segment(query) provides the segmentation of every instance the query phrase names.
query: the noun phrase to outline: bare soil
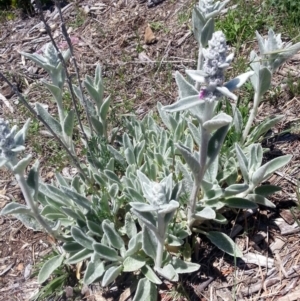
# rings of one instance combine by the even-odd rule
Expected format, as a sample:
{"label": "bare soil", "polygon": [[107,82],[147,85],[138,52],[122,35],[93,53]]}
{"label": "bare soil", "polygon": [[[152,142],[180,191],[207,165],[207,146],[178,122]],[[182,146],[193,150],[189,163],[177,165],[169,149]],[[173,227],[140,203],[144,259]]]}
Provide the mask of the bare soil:
{"label": "bare soil", "polygon": [[[102,65],[106,84],[106,93],[113,95],[114,99],[111,122],[118,122],[118,114],[134,113],[141,117],[158,103],[169,104],[177,99],[177,91],[173,75],[176,70],[196,67],[197,44],[191,33],[189,16],[195,1],[187,0],[172,1],[167,0],[152,8],[138,1],[82,0],[64,7],[64,18],[73,43],[75,54],[82,75],[93,74],[97,62]],[[297,200],[295,192],[299,175],[299,133],[295,130],[293,134],[278,135],[263,142],[270,150],[266,155],[266,160],[285,154],[293,154],[293,160],[287,167],[274,175],[268,182],[283,187],[272,199],[277,206],[276,210],[261,208],[253,212],[242,212],[228,217],[231,222],[227,231],[244,252],[245,257],[236,261],[212,246],[202,236],[197,239],[194,257],[202,266],[198,273],[183,276],[179,284],[164,283],[159,289],[160,300],[250,300],[283,301],[300,300],[300,281],[299,226],[292,215],[290,208],[295,206]],[[34,265],[51,252],[52,239],[45,234],[27,229],[14,217],[0,216],[0,300],[28,300],[38,288],[35,276],[31,278]],[[15,19],[1,24],[0,33],[0,70],[9,76],[31,103],[39,102],[48,104],[50,111],[55,109],[48,94],[41,91],[40,79],[48,77],[43,71],[19,55],[19,51],[31,52],[41,51],[44,45],[50,41],[38,16],[28,17],[20,13]],[[300,56],[298,54],[280,70],[274,79],[274,86],[282,87],[280,94],[271,93],[260,107],[256,122],[272,114],[284,114],[284,119],[274,130],[274,135],[292,126],[297,125],[300,106],[299,94],[292,93],[285,82],[289,74],[297,84],[299,76],[298,68]],[[79,300],[131,300],[128,280],[122,278],[107,290],[103,290],[96,285],[84,290]],[[22,124],[28,116],[10,89],[0,80],[0,93],[6,98],[0,102],[0,117],[8,117],[12,123]],[[0,209],[13,200],[24,202],[16,182],[10,173],[2,170],[0,174]],[[41,177],[48,182],[54,175],[54,167],[48,164],[51,152],[42,133],[35,138],[44,147],[41,153],[35,152],[35,158],[41,161]],[[49,10],[44,12],[55,39],[62,49],[66,47],[60,28],[60,22],[56,10]],[[300,219],[300,213],[295,211],[296,216]],[[29,140],[28,147],[34,150]],[[247,56],[246,46],[242,49]],[[67,300],[63,297],[57,300]]]}

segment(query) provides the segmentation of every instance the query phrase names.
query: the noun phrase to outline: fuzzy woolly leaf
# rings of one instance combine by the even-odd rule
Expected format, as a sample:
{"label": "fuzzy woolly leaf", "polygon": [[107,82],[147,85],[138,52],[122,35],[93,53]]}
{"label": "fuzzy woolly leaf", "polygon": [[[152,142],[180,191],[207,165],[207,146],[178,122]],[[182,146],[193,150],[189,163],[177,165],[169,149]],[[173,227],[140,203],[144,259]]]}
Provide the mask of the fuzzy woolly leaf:
{"label": "fuzzy woolly leaf", "polygon": [[203,28],[202,27],[201,39],[201,43],[202,47],[206,47],[208,43],[209,40],[211,39],[214,32],[214,20],[215,19],[211,18],[207,20]]}
{"label": "fuzzy woolly leaf", "polygon": [[173,259],[172,257],[172,264],[175,270],[178,274],[187,273],[192,273],[198,271],[200,267],[200,265],[195,263],[187,262],[184,261],[178,258],[174,257]]}
{"label": "fuzzy woolly leaf", "polygon": [[48,260],[43,266],[39,272],[38,276],[38,280],[39,284],[41,284],[46,281],[55,270],[62,265],[64,259],[64,255],[57,255]]}
{"label": "fuzzy woolly leaf", "polygon": [[94,243],[93,246],[94,249],[97,254],[102,258],[109,261],[119,261],[123,259],[118,255],[118,254],[116,250],[105,245],[100,243]]}
{"label": "fuzzy woolly leaf", "polygon": [[145,278],[139,280],[135,295],[132,301],[157,301],[157,290],[155,284],[154,284],[147,279]]}
{"label": "fuzzy woolly leaf", "polygon": [[105,273],[102,280],[102,286],[106,286],[113,282],[120,274],[122,271],[122,265],[120,266],[114,266],[109,268]]}
{"label": "fuzzy woolly leaf", "polygon": [[157,239],[154,233],[145,226],[143,226],[142,235],[142,247],[145,253],[149,256],[150,256],[154,261],[156,257],[157,245]]}
{"label": "fuzzy woolly leaf", "polygon": [[263,197],[270,195],[279,191],[281,191],[281,187],[270,185],[263,185],[256,188],[255,187],[254,193],[258,195],[265,196]]}
{"label": "fuzzy woolly leaf", "polygon": [[87,285],[92,284],[92,283],[103,275],[105,271],[105,267],[103,262],[96,261],[95,263],[91,261],[90,261],[86,269],[83,279],[84,284]]}
{"label": "fuzzy woolly leaf", "polygon": [[16,203],[13,202],[6,205],[1,211],[1,215],[16,214],[31,214],[31,210],[24,205]]}
{"label": "fuzzy woolly leaf", "polygon": [[162,268],[158,268],[156,267],[155,269],[157,272],[158,273],[166,279],[170,281],[172,281],[177,282],[179,279],[179,277],[176,271],[172,265],[171,264],[167,264],[169,265],[166,265]]}
{"label": "fuzzy woolly leaf", "polygon": [[93,247],[94,239],[93,239],[84,233],[80,228],[76,227],[72,227],[71,231],[72,237],[73,235],[74,240],[84,247],[90,250],[93,250]]}
{"label": "fuzzy woolly leaf", "polygon": [[105,234],[106,234],[109,241],[110,245],[117,249],[122,249],[120,248],[124,247],[124,242],[120,235],[118,233],[108,220],[104,220],[102,223],[102,228]]}
{"label": "fuzzy woolly leaf", "polygon": [[274,204],[266,198],[264,196],[256,194],[249,194],[247,197],[247,199],[258,204],[272,208],[276,208],[276,205]]}
{"label": "fuzzy woolly leaf", "polygon": [[212,118],[212,119],[207,121],[203,123],[203,127],[210,133],[224,126],[229,125],[232,121],[232,117],[227,114],[223,113],[220,113]]}
{"label": "fuzzy woolly leaf", "polygon": [[72,137],[74,125],[74,121],[75,115],[74,110],[70,110],[64,120],[64,122],[63,126],[64,132],[68,137]]}
{"label": "fuzzy woolly leaf", "polygon": [[70,264],[75,264],[84,260],[90,257],[94,253],[91,250],[87,249],[82,249],[84,250],[80,251],[69,258],[67,259],[67,263]]}
{"label": "fuzzy woolly leaf", "polygon": [[125,216],[125,225],[126,235],[130,238],[131,238],[137,235],[137,230],[135,222],[132,216],[128,211]]}
{"label": "fuzzy woolly leaf", "polygon": [[175,74],[175,78],[179,91],[179,97],[180,99],[194,95],[199,95],[199,93],[195,88],[195,87],[188,82],[186,80],[182,75],[180,72],[176,71]]}
{"label": "fuzzy woolly leaf", "polygon": [[227,199],[223,200],[223,203],[230,207],[242,209],[253,209],[257,208],[257,205],[251,201],[247,199],[243,198],[235,197],[234,197]]}
{"label": "fuzzy woolly leaf", "polygon": [[138,270],[142,268],[146,263],[146,259],[143,257],[139,255],[133,255],[126,258],[123,263],[123,271],[126,272],[133,272]]}
{"label": "fuzzy woolly leaf", "polygon": [[141,268],[141,270],[142,272],[148,280],[149,280],[153,283],[158,285],[162,284],[162,282],[154,272],[149,265],[146,265]]}
{"label": "fuzzy woolly leaf", "polygon": [[220,232],[215,231],[211,231],[206,234],[206,235],[209,240],[220,249],[226,253],[232,256],[241,258],[243,256],[242,252],[238,247],[232,240],[232,239],[225,234]]}
{"label": "fuzzy woolly leaf", "polygon": [[205,101],[203,100],[201,100],[198,94],[193,96],[191,96],[183,98],[179,100],[173,104],[163,107],[163,111],[164,110],[168,112],[177,112],[189,109],[200,104],[201,103]]}

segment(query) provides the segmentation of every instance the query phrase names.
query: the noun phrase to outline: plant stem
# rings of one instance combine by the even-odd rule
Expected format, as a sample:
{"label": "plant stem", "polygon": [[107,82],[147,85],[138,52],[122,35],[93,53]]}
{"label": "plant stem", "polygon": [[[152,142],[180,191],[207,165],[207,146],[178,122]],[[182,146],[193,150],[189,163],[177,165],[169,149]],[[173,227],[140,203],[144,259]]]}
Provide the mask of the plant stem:
{"label": "plant stem", "polygon": [[253,107],[251,111],[250,115],[245,128],[242,136],[242,140],[241,143],[244,144],[246,140],[250,130],[255,117],[257,114],[258,107],[261,100],[261,96],[257,91],[254,96],[254,100]]}
{"label": "plant stem", "polygon": [[166,228],[166,224],[165,226],[164,219],[165,215],[163,213],[163,215],[158,213],[157,228],[158,228],[156,233],[157,241],[157,252],[156,256],[155,265],[156,268],[160,268],[162,267],[162,263],[164,247]]}
{"label": "plant stem", "polygon": [[[37,220],[42,227],[48,233],[57,239],[64,240],[63,236],[59,235],[52,230],[51,228],[43,218],[40,214],[40,213],[35,203],[33,195],[25,179],[23,174],[17,173],[15,173],[15,176],[24,197],[25,201],[27,205],[31,210],[35,219]],[[10,165],[11,170],[13,166],[17,164],[17,160],[16,159],[12,160],[16,162],[10,164]]]}
{"label": "plant stem", "polygon": [[209,139],[209,134],[201,125],[201,137],[200,158],[200,171],[196,178],[195,176],[193,187],[192,190],[190,197],[188,211],[188,224],[191,228],[195,220],[193,216],[195,212],[197,199],[198,192],[201,186],[202,181],[205,173],[206,167],[207,152]]}
{"label": "plant stem", "polygon": [[[203,53],[202,49],[203,49],[201,42],[200,41],[199,46],[198,59],[197,66],[197,70],[201,70],[202,69],[203,61]],[[196,82],[195,87],[199,92],[200,89],[200,83],[198,82]]]}

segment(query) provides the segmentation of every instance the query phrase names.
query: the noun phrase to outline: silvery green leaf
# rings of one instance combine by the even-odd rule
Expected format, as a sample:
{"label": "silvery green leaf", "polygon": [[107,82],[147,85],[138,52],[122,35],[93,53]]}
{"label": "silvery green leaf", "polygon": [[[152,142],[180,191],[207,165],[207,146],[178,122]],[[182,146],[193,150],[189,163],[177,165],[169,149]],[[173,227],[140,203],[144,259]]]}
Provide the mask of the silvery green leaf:
{"label": "silvery green leaf", "polygon": [[101,243],[94,243],[93,246],[95,252],[102,258],[106,260],[114,262],[117,261],[122,261],[122,259],[118,254],[116,250]]}
{"label": "silvery green leaf", "polygon": [[265,196],[263,197],[270,195],[279,191],[281,191],[281,187],[270,185],[263,185],[256,188],[255,187],[254,193],[258,195]]}
{"label": "silvery green leaf", "polygon": [[179,207],[179,203],[176,201],[172,200],[167,204],[162,205],[159,207],[158,214],[160,214],[161,215],[173,212],[175,212],[178,207]]}
{"label": "silvery green leaf", "polygon": [[104,127],[101,121],[98,120],[95,116],[91,116],[91,122],[95,130],[99,136],[103,136],[104,134]]}
{"label": "silvery green leaf", "polygon": [[43,231],[43,227],[40,224],[33,216],[26,214],[15,214],[14,216],[19,220],[21,221],[24,226],[28,229],[30,229],[36,231]]}
{"label": "silvery green leaf", "polygon": [[228,186],[230,187],[225,188],[224,193],[224,197],[228,197],[231,196],[236,195],[245,191],[249,188],[249,185],[245,183],[241,184],[235,184]]}
{"label": "silvery green leaf", "polygon": [[27,155],[27,156],[19,161],[13,168],[13,172],[16,174],[23,174],[25,170],[29,164],[31,160],[32,156],[31,155]]}
{"label": "silvery green leaf", "polygon": [[194,95],[196,96],[190,96],[179,100],[173,104],[163,107],[163,111],[164,110],[168,112],[177,112],[189,109],[200,104],[201,103],[205,101],[202,99],[200,99],[199,95]]}
{"label": "silvery green leaf", "polygon": [[12,152],[20,152],[24,150],[25,150],[25,146],[18,145],[20,146],[17,146],[11,149]]}
{"label": "silvery green leaf", "polygon": [[206,47],[208,45],[208,41],[211,40],[212,36],[214,32],[214,20],[211,16],[206,22],[203,28],[202,27],[201,39],[201,43],[202,47]]}
{"label": "silvery green leaf", "polygon": [[131,238],[137,235],[137,230],[135,222],[130,213],[131,212],[127,212],[125,216],[125,227],[126,233],[129,238]]}
{"label": "silvery green leaf", "polygon": [[128,244],[128,249],[125,253],[123,257],[123,258],[127,258],[127,257],[132,255],[141,250],[142,248],[142,232],[138,232],[140,233],[136,236],[131,238]]}
{"label": "silvery green leaf", "polygon": [[87,266],[83,279],[83,283],[86,285],[90,285],[91,284],[103,275],[105,271],[105,267],[103,262],[99,261],[94,262],[90,261]]}
{"label": "silvery green leaf", "polygon": [[164,268],[155,267],[156,272],[158,273],[166,279],[170,281],[172,281],[177,282],[179,279],[179,277],[176,271],[172,265],[170,264],[168,264],[163,267]]}
{"label": "silvery green leaf", "polygon": [[1,211],[0,215],[15,214],[31,214],[31,210],[24,205],[12,202],[12,203],[7,204]]}
{"label": "silvery green leaf", "polygon": [[268,49],[265,49],[265,42],[263,38],[259,33],[258,31],[255,31],[256,37],[258,44],[261,55],[265,54],[263,53]]}
{"label": "silvery green leaf", "polygon": [[69,48],[68,49],[62,52],[62,55],[65,62],[66,62],[70,59],[71,55],[71,52]]}
{"label": "silvery green leaf", "polygon": [[100,97],[101,97],[98,92],[88,81],[84,80],[84,85],[90,96],[95,102],[97,104],[101,103],[101,101]]}
{"label": "silvery green leaf", "polygon": [[143,203],[145,202],[144,198],[139,192],[132,188],[128,187],[126,189],[132,198],[133,201],[135,201]]}
{"label": "silvery green leaf", "polygon": [[213,209],[209,207],[205,207],[205,208],[200,211],[201,212],[197,212],[194,214],[194,218],[198,220],[206,220],[215,219],[216,217],[216,213]]}
{"label": "silvery green leaf", "polygon": [[102,223],[102,228],[104,232],[107,236],[111,246],[112,246],[117,249],[121,249],[124,245],[124,242],[120,235],[117,232],[110,222],[108,220],[104,220]]}
{"label": "silvery green leaf", "polygon": [[84,260],[91,257],[93,253],[94,252],[86,248],[82,250],[68,258],[66,262],[68,264],[75,264]]}
{"label": "silvery green leaf", "polygon": [[44,84],[49,91],[50,91],[53,96],[56,102],[57,101],[61,107],[62,105],[62,90],[57,86],[53,84],[51,84],[43,80],[42,79],[43,86]]}
{"label": "silvery green leaf", "polygon": [[228,125],[220,128],[213,133],[210,139],[208,144],[207,157],[207,161],[206,166],[209,166],[217,157],[220,151],[227,133],[229,128],[229,125]]}
{"label": "silvery green leaf", "polygon": [[107,147],[109,151],[119,163],[123,166],[127,165],[126,164],[126,162],[124,158],[121,154],[120,152],[115,149],[110,145],[107,145]]}
{"label": "silvery green leaf", "polygon": [[224,126],[229,125],[232,121],[232,117],[225,113],[222,112],[215,116],[211,119],[203,123],[203,127],[210,133]]}
{"label": "silvery green leaf", "polygon": [[[265,181],[267,179],[277,170],[289,163],[292,158],[292,155],[285,155],[276,158],[268,162],[259,168],[265,170],[263,180],[261,181]],[[259,171],[260,170],[256,171],[259,172]]]}
{"label": "silvery green leaf", "polygon": [[66,178],[64,177],[59,173],[55,173],[55,177],[57,181],[57,183],[61,186],[68,186],[68,184]]}
{"label": "silvery green leaf", "polygon": [[53,220],[57,220],[67,218],[67,215],[66,215],[56,208],[52,206],[48,205],[44,207],[41,212],[41,215],[46,217],[48,219]]}
{"label": "silvery green leaf", "polygon": [[[205,79],[208,75],[208,74],[201,70],[185,70],[185,71],[189,77],[193,79],[195,81],[201,83],[205,83]],[[200,98],[201,97],[197,98],[200,99]]]}
{"label": "silvery green leaf", "polygon": [[250,154],[249,159],[248,166],[249,174],[251,174],[261,166],[262,162],[263,154],[263,150],[261,145],[257,143],[256,144],[252,144],[250,147],[249,156]]}
{"label": "silvery green leaf", "polygon": [[79,221],[85,221],[85,215],[79,210],[77,210],[71,207],[61,207],[61,209],[65,214],[69,216],[73,219]]}
{"label": "silvery green leaf", "polygon": [[214,222],[216,222],[222,224],[228,224],[228,220],[221,214],[217,212],[216,215],[216,219],[215,217]]}
{"label": "silvery green leaf", "polygon": [[44,108],[43,106],[38,103],[36,103],[36,109],[37,113],[48,125],[53,131],[56,134],[60,136],[61,134],[62,136],[62,129],[60,123],[53,118]]}
{"label": "silvery green leaf", "polygon": [[124,149],[130,149],[133,153],[134,149],[134,148],[130,139],[127,133],[124,133],[122,138],[123,142],[123,145]]}
{"label": "silvery green leaf", "polygon": [[80,244],[86,248],[90,250],[93,250],[93,247],[94,239],[93,239],[85,234],[80,228],[74,226],[73,228],[72,226],[71,232],[72,236],[76,242]]}
{"label": "silvery green leaf", "polygon": [[134,152],[129,148],[125,149],[125,152],[124,152],[126,160],[129,165],[132,165],[136,163],[136,159],[134,155]]}
{"label": "silvery green leaf", "polygon": [[76,242],[72,242],[74,241],[71,242],[67,242],[63,245],[63,249],[67,252],[71,253],[78,252],[82,250],[83,250],[84,247]]}
{"label": "silvery green leaf", "polygon": [[238,144],[236,142],[235,147],[236,153],[240,169],[244,179],[245,183],[249,183],[249,176],[248,165],[248,161],[242,150]]}
{"label": "silvery green leaf", "polygon": [[142,233],[142,247],[145,253],[149,256],[154,260],[156,259],[157,247],[157,240],[156,236],[153,232],[153,231],[149,229],[145,226],[143,226]]}
{"label": "silvery green leaf", "polygon": [[230,91],[232,91],[236,89],[241,87],[254,73],[253,71],[249,71],[247,72],[242,74],[238,76],[223,85]]}
{"label": "silvery green leaf", "polygon": [[243,118],[241,113],[239,109],[233,104],[231,104],[232,108],[233,116],[233,122],[236,133],[238,134],[242,133],[243,125]]}
{"label": "silvery green leaf", "polygon": [[298,52],[300,48],[300,43],[297,43],[293,45],[288,47],[287,46],[283,49],[281,51],[277,57],[274,61],[272,65],[272,70],[274,71],[279,68],[282,64],[292,56]]}
{"label": "silvery green leaf", "polygon": [[248,194],[247,197],[247,199],[258,204],[272,208],[276,208],[276,205],[275,205],[270,201],[268,199],[261,195],[255,194]]}
{"label": "silvery green leaf", "polygon": [[91,210],[91,202],[86,198],[78,193],[67,187],[63,186],[61,186],[61,189],[66,195],[67,196],[80,206],[88,210]]}
{"label": "silvery green leaf", "polygon": [[192,273],[198,271],[200,267],[200,265],[196,263],[188,262],[187,262],[175,257],[173,257],[172,260],[172,265],[177,273],[179,274],[186,273]]}
{"label": "silvery green leaf", "polygon": [[62,265],[64,259],[64,255],[58,255],[53,257],[46,262],[44,264],[40,270],[38,276],[38,280],[39,284],[41,284],[46,281],[55,270]]}
{"label": "silvery green leaf", "polygon": [[97,236],[102,237],[103,233],[103,231],[101,225],[88,219],[87,220],[87,226],[89,230],[92,234]]}
{"label": "silvery green leaf", "polygon": [[36,197],[38,195],[39,189],[39,161],[36,161],[33,166],[30,170],[27,177],[27,183],[29,187],[33,189],[34,193],[34,197]]}
{"label": "silvery green leaf", "polygon": [[274,115],[269,117],[268,117],[265,119],[257,126],[252,130],[247,140],[247,144],[258,141],[259,138],[263,136],[266,133],[284,117],[284,115]]}
{"label": "silvery green leaf", "polygon": [[5,165],[8,161],[6,158],[0,157],[0,168],[4,166],[5,166]]}
{"label": "silvery green leaf", "polygon": [[104,101],[102,105],[101,104],[100,112],[100,116],[102,121],[105,121],[106,120],[107,112],[108,112],[111,100],[111,96],[109,95]]}
{"label": "silvery green leaf", "polygon": [[126,272],[133,272],[138,270],[142,268],[146,263],[146,259],[140,255],[135,254],[137,255],[132,255],[126,258],[123,263],[123,271]]}
{"label": "silvery green leaf", "polygon": [[225,96],[235,101],[239,100],[238,99],[238,97],[233,93],[225,86],[221,86],[223,87],[216,87],[217,92],[218,91]]}
{"label": "silvery green leaf", "polygon": [[253,202],[245,198],[235,197],[231,197],[233,198],[230,198],[223,200],[223,203],[227,205],[229,207],[241,209],[253,209],[257,208],[257,205]]}
{"label": "silvery green leaf", "polygon": [[239,248],[232,240],[232,239],[225,234],[220,232],[215,231],[211,231],[206,234],[206,235],[209,240],[220,249],[226,253],[232,256],[237,257],[241,257],[243,256],[242,252]]}
{"label": "silvery green leaf", "polygon": [[[72,202],[66,196],[62,190],[52,185],[48,184],[46,185],[42,183],[40,183],[39,188],[39,193],[41,193],[58,203],[64,206],[68,206],[66,205],[72,206]],[[66,182],[65,184],[67,184]]]}
{"label": "silvery green leaf", "polygon": [[175,74],[175,78],[179,91],[179,99],[194,95],[199,95],[199,93],[195,87],[188,82],[186,80],[182,75],[180,72],[176,71]]}
{"label": "silvery green leaf", "polygon": [[118,266],[114,266],[109,268],[105,273],[103,277],[101,285],[104,286],[106,286],[113,282],[117,277],[121,274],[123,267],[122,265]]}
{"label": "silvery green leaf", "polygon": [[141,212],[152,212],[158,210],[158,208],[148,204],[144,203],[135,202],[131,202],[130,204],[132,208],[134,208],[136,211]]}
{"label": "silvery green leaf", "polygon": [[166,114],[166,110],[165,112],[162,105],[159,101],[157,104],[157,108],[161,119],[165,126],[170,130],[172,130],[172,127],[169,120],[169,116],[167,112]]}
{"label": "silvery green leaf", "polygon": [[[145,277],[153,283],[158,285],[162,284],[162,282],[154,272],[149,265],[146,264],[146,265],[141,268],[141,270]],[[151,301],[152,301],[152,299],[148,300]]]}
{"label": "silvery green leaf", "polygon": [[119,192],[119,188],[117,184],[115,183],[113,183],[109,188],[108,192],[111,197],[112,199],[113,197],[113,199],[117,197]]}
{"label": "silvery green leaf", "polygon": [[31,54],[23,52],[20,52],[20,54],[28,58],[34,62],[39,66],[48,71],[49,73],[51,70],[51,66],[49,65],[44,57],[36,53],[35,54]]}
{"label": "silvery green leaf", "polygon": [[167,239],[167,244],[170,246],[179,246],[183,245],[184,241],[176,236],[171,234],[168,234]]}
{"label": "silvery green leaf", "polygon": [[15,143],[17,145],[24,145],[26,136],[26,134],[28,130],[30,123],[30,119],[27,119],[27,120],[23,126],[22,129],[21,129],[16,133],[14,137]]}
{"label": "silvery green leaf", "polygon": [[145,149],[145,140],[142,141],[137,143],[137,144],[134,149],[134,153],[136,160],[137,165],[140,166],[142,163],[144,156],[143,156]]}
{"label": "silvery green leaf", "polygon": [[72,137],[74,125],[74,121],[75,115],[74,110],[70,110],[66,116],[64,120],[63,128],[64,132],[68,137]]}
{"label": "silvery green leaf", "polygon": [[121,183],[119,178],[118,177],[113,171],[109,170],[105,169],[107,170],[104,170],[104,174],[106,175],[108,179],[117,184],[118,184],[119,188],[121,185]]}
{"label": "silvery green leaf", "polygon": [[184,158],[187,164],[190,168],[191,169],[194,176],[195,177],[197,177],[200,171],[200,163],[190,151],[189,149],[188,149],[183,145],[179,142],[176,146],[177,147]]}
{"label": "silvery green leaf", "polygon": [[176,173],[181,173],[183,178],[182,180],[183,190],[185,193],[189,193],[191,191],[193,184],[193,179],[191,174],[187,168],[187,165],[182,164],[182,162],[181,161],[177,161],[176,164]]}
{"label": "silvery green leaf", "polygon": [[189,122],[188,121],[188,126],[191,133],[194,139],[194,140],[199,147],[201,143],[201,130],[198,126],[198,129],[193,123]]}
{"label": "silvery green leaf", "polygon": [[154,284],[145,278],[139,280],[138,285],[136,290],[135,295],[132,301],[157,301],[157,290],[155,284]]}
{"label": "silvery green leaf", "polygon": [[205,16],[203,16],[201,10],[196,6],[195,5],[192,14],[192,23],[193,33],[195,38],[198,42],[200,45],[201,41],[201,38],[202,30],[206,20]]}
{"label": "silvery green leaf", "polygon": [[271,85],[271,81],[272,77],[271,71],[266,67],[264,67],[259,70],[259,80],[257,89],[257,93],[259,93],[259,95],[263,95],[264,93],[268,91]]}

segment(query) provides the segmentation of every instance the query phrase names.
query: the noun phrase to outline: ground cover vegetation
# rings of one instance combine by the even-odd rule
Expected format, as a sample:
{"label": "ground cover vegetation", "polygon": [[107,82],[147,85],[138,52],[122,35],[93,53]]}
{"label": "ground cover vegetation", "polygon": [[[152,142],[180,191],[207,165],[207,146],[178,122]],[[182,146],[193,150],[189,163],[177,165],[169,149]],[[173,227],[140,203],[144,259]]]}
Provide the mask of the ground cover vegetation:
{"label": "ground cover vegetation", "polygon": [[[1,119],[1,164],[13,172],[21,188],[26,204],[10,203],[0,213],[13,214],[27,226],[36,230],[44,230],[57,239],[56,254],[44,262],[38,272],[38,280],[43,285],[53,273],[58,273],[58,277],[48,283],[40,293],[39,298],[66,281],[66,273],[61,268],[83,262],[85,266],[82,282],[87,285],[100,281],[103,287],[108,286],[123,273],[131,273],[131,277],[139,281],[132,300],[157,300],[157,287],[165,280],[178,283],[180,274],[197,272],[201,266],[193,260],[193,245],[198,235],[205,236],[220,249],[235,258],[242,257],[242,252],[230,237],[222,232],[222,226],[227,224],[227,215],[237,209],[254,209],[258,206],[275,207],[268,197],[281,188],[274,185],[261,185],[277,170],[289,163],[291,155],[284,155],[263,163],[263,155],[266,150],[260,144],[266,133],[281,120],[283,116],[269,116],[257,124],[253,123],[264,95],[270,90],[273,73],[288,59],[300,50],[300,43],[284,43],[279,34],[270,29],[265,39],[257,30],[264,22],[258,17],[251,30],[247,27],[248,21],[231,24],[240,16],[239,7],[216,20],[229,1],[217,2],[206,0],[195,4],[192,8],[192,30],[199,46],[197,69],[174,73],[179,96],[172,105],[157,104],[158,116],[149,111],[141,120],[132,115],[118,118],[120,124],[113,123],[109,115],[112,110],[112,95],[106,95],[101,65],[97,65],[94,76],[89,76],[75,84],[68,74],[67,63],[70,59],[77,73],[77,66],[70,38],[63,27],[63,33],[70,48],[61,53],[55,43],[48,43],[42,54],[20,53],[47,71],[50,80],[42,83],[50,92],[57,107],[58,116],[53,116],[38,102],[33,110],[21,94],[19,98],[43,124],[56,140],[78,172],[73,178],[66,178],[58,172],[53,183],[43,183],[39,178],[39,162],[27,170],[32,160],[32,155],[26,155],[25,138],[31,121],[26,122],[20,132]],[[233,73],[224,72],[231,67],[234,56],[228,52],[227,37],[238,51],[244,40],[255,35],[258,45],[258,51],[251,50],[249,58],[240,58]],[[240,93],[246,97],[253,97],[251,107],[236,105],[242,102],[233,91],[240,89],[244,84],[246,88]],[[77,157],[75,145],[80,142],[86,150]],[[161,29],[160,24],[154,24],[157,30]],[[73,138],[80,136],[82,141]]]}

